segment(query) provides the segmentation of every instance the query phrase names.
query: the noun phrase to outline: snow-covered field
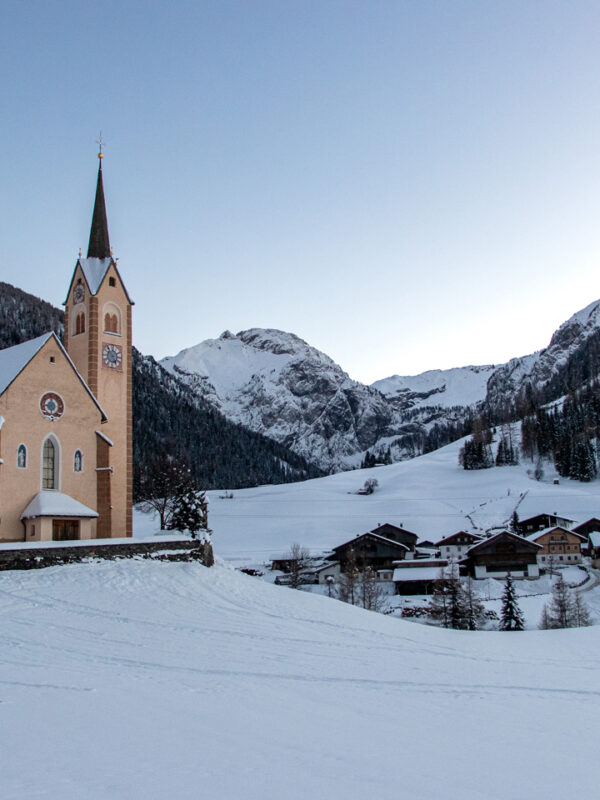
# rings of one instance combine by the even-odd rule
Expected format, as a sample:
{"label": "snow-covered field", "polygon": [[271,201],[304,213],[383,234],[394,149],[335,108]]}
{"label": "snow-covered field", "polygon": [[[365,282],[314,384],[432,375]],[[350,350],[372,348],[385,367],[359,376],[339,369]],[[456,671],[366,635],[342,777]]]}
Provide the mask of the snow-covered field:
{"label": "snow-covered field", "polygon": [[[433,453],[385,467],[347,472],[301,483],[234,491],[234,499],[218,499],[222,492],[209,492],[209,517],[216,553],[237,565],[265,561],[273,554],[286,552],[295,541],[315,552],[324,551],[383,522],[400,523],[423,539],[438,540],[444,536],[462,530],[481,532],[493,526],[507,524],[514,509],[522,520],[544,510],[582,521],[600,515],[600,480],[587,484],[561,479],[557,486],[552,483],[558,477],[548,464],[544,480],[538,483],[527,474],[534,467],[529,461],[514,467],[502,467],[478,471],[466,471],[458,467],[458,452],[461,442],[456,442]],[[377,491],[368,497],[353,494],[370,477],[375,477],[379,484]],[[152,521],[138,516],[135,530],[151,533],[154,529]]]}
{"label": "snow-covered field", "polygon": [[271,586],[221,565],[209,570],[196,564],[165,564],[136,560],[85,564],[1,575],[2,654],[0,668],[0,712],[2,716],[2,799],[100,800],[142,797],[147,800],[200,798],[260,800],[271,798],[407,798],[431,800],[446,796],[481,800],[595,795],[599,696],[594,681],[600,667],[600,628],[510,634],[457,632],[421,626],[354,608],[322,597]]}
{"label": "snow-covered field", "polygon": [[[2,718],[2,800],[119,800],[132,797],[225,800],[405,798],[431,800],[449,796],[467,800],[512,800],[595,795],[596,735],[600,694],[593,683],[600,667],[600,628],[513,633],[448,631],[366,611],[318,595],[276,586],[240,573],[232,567],[262,561],[297,541],[317,552],[387,520],[434,539],[461,528],[484,527],[507,520],[521,496],[520,517],[547,509],[582,519],[598,515],[598,484],[535,482],[527,478],[527,465],[469,474],[455,467],[458,444],[419,459],[375,470],[342,474],[302,484],[237,491],[230,501],[211,493],[210,517],[216,552],[228,560],[208,569],[199,565],[132,560],[87,563],[27,572],[0,572],[0,714]],[[370,474],[379,478],[379,491],[371,497],[351,495]],[[148,516],[136,514],[135,535],[155,535],[157,523]]]}

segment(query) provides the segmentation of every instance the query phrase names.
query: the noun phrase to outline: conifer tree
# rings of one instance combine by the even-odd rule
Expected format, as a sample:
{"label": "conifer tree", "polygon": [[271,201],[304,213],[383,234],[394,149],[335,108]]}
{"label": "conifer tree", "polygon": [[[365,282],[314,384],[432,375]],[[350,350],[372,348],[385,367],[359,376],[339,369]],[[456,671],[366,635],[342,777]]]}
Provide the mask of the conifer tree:
{"label": "conifer tree", "polygon": [[524,630],[524,621],[522,613],[518,605],[514,583],[509,572],[505,581],[502,599],[502,609],[499,630],[504,631],[520,631]]}
{"label": "conifer tree", "polygon": [[200,530],[207,530],[207,504],[204,492],[199,492],[190,480],[181,486],[175,499],[170,528],[181,531],[189,531],[193,540]]}
{"label": "conifer tree", "polygon": [[564,580],[562,573],[560,572],[553,585],[551,602],[545,606],[546,611],[547,627],[552,628],[568,628],[576,626],[577,612],[575,606],[575,600],[573,594]]}

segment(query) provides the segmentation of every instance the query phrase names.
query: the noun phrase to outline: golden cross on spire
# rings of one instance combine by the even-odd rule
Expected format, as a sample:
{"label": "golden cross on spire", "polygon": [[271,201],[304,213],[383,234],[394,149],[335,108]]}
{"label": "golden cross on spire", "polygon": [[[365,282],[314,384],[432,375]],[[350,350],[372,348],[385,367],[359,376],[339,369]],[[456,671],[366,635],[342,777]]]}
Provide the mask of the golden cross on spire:
{"label": "golden cross on spire", "polygon": [[103,158],[102,148],[106,143],[102,138],[102,133],[100,132],[99,138],[100,139],[96,140],[99,145],[99,149],[98,158],[101,159]]}

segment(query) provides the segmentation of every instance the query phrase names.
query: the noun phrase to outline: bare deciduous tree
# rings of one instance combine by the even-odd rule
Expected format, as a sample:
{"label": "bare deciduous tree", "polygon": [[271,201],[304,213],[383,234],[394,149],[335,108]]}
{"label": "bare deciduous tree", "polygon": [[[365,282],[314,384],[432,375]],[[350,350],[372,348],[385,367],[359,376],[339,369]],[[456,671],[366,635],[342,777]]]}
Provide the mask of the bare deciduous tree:
{"label": "bare deciduous tree", "polygon": [[301,583],[301,575],[306,569],[309,563],[310,555],[309,550],[297,543],[293,543],[290,548],[289,552],[286,556],[290,563],[290,568],[289,572],[290,578],[290,586],[297,589]]}
{"label": "bare deciduous tree", "polygon": [[348,556],[343,570],[340,576],[339,589],[338,588],[339,599],[345,602],[355,605],[358,599],[358,588],[359,572],[354,549],[351,547],[348,552]]}
{"label": "bare deciduous tree", "polygon": [[369,566],[361,571],[359,584],[360,588],[360,596],[363,608],[375,611],[380,611],[383,603],[384,596],[384,592],[381,586],[377,581],[377,575],[375,570]]}

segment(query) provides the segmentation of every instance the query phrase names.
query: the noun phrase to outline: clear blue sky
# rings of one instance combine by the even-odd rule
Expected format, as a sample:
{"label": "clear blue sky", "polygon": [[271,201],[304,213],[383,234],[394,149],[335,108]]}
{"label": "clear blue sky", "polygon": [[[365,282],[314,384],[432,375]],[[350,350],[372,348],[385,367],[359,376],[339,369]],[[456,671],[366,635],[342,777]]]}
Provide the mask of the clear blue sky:
{"label": "clear blue sky", "polygon": [[338,361],[353,377],[368,382],[384,376],[473,363],[497,363],[545,346],[555,326],[600,295],[600,2],[418,0],[187,2],[36,2],[4,0],[0,32],[1,114],[0,278],[60,305],[79,247],[87,248],[97,164],[95,142],[101,129],[106,142],[104,168],[111,243],[134,301],[134,342],[144,352],[161,357],[228,330],[271,326],[294,332]]}

